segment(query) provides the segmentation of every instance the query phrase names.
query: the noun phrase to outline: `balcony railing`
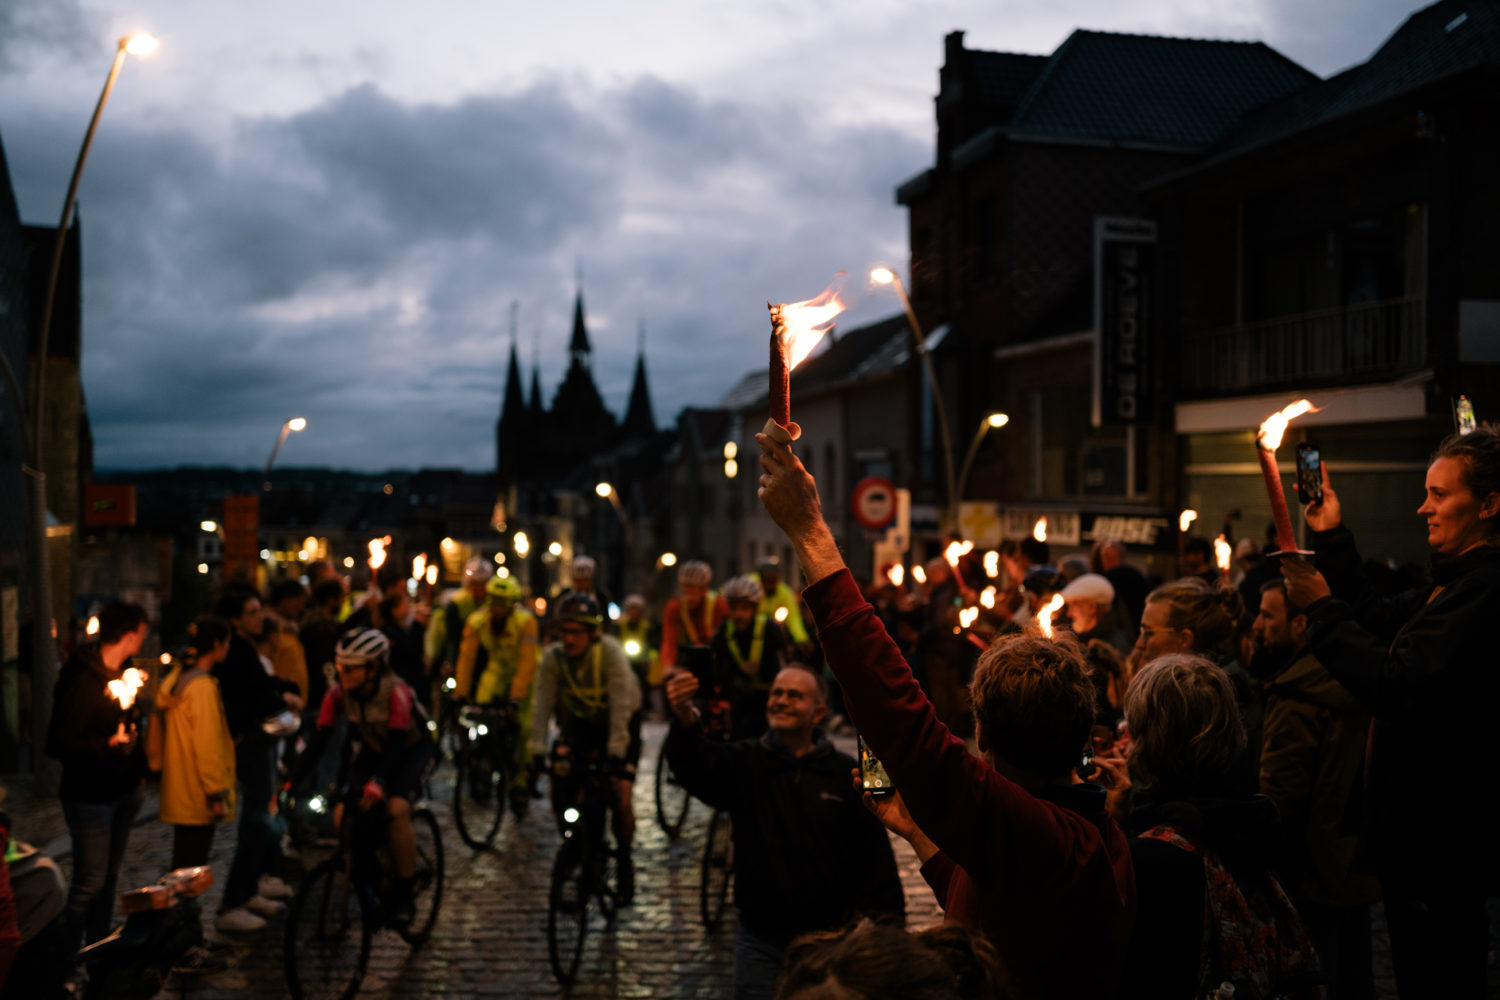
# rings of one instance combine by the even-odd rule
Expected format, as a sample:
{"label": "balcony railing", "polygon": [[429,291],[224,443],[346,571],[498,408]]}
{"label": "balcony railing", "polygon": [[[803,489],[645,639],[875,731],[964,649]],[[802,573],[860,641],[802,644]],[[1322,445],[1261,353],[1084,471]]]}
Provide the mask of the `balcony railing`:
{"label": "balcony railing", "polygon": [[1425,298],[1417,297],[1367,303],[1346,308],[1326,310],[1183,336],[1180,387],[1183,396],[1200,397],[1217,393],[1347,381],[1365,381],[1409,373],[1426,366]]}

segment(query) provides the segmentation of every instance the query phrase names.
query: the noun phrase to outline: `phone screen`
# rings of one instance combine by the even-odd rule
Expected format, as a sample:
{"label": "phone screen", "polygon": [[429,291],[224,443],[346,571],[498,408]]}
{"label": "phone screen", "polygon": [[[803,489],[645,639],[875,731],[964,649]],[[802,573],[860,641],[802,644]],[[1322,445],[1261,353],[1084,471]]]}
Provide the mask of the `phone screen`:
{"label": "phone screen", "polygon": [[1455,422],[1459,435],[1466,435],[1474,431],[1478,427],[1473,406],[1466,396],[1460,395],[1454,401]]}
{"label": "phone screen", "polygon": [[893,794],[895,790],[893,783],[879,760],[870,750],[861,736],[858,741],[862,787],[876,797]]}
{"label": "phone screen", "polygon": [[1321,461],[1319,449],[1316,445],[1304,443],[1298,445],[1296,451],[1297,473],[1297,486],[1299,499],[1303,504],[1322,501]]}

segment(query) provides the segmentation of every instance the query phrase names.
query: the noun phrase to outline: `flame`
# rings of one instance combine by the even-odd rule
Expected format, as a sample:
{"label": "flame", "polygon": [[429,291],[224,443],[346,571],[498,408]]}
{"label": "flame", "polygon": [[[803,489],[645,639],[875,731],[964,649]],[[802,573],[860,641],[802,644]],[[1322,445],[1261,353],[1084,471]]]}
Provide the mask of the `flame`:
{"label": "flame", "polygon": [[427,567],[425,575],[427,584],[431,586],[435,585],[438,578],[439,568],[435,563]]}
{"label": "flame", "polygon": [[1270,416],[1260,426],[1257,437],[1257,444],[1265,450],[1274,452],[1279,446],[1287,426],[1292,419],[1310,412],[1318,412],[1319,408],[1315,407],[1306,399],[1301,399],[1289,405],[1277,413]]}
{"label": "flame", "polygon": [[1061,593],[1056,593],[1046,606],[1041,609],[1036,618],[1038,625],[1045,636],[1049,639],[1053,638],[1053,617],[1063,606],[1065,602]]}
{"label": "flame", "polygon": [[1193,509],[1183,509],[1179,516],[1179,531],[1183,533],[1187,532],[1191,523],[1199,517],[1198,511]]}
{"label": "flame", "polygon": [[987,609],[993,609],[995,606],[997,590],[995,586],[992,585],[985,588],[981,593],[979,597],[980,604]]}
{"label": "flame", "polygon": [[924,568],[920,564],[912,567],[911,576],[919,584],[925,584],[927,580]]}
{"label": "flame", "polygon": [[996,579],[999,575],[999,552],[992,550],[986,552],[983,558],[983,565],[987,577]]}
{"label": "flame", "polygon": [[387,557],[386,548],[392,540],[390,535],[379,538],[372,539],[368,542],[369,560],[369,565],[372,570],[378,570],[385,562]]}
{"label": "flame", "polygon": [[956,541],[949,543],[944,552],[944,558],[956,571],[958,567],[958,562],[961,557],[974,549],[974,543],[969,540],[961,541]]}
{"label": "flame", "polygon": [[960,611],[959,616],[960,627],[966,629],[972,627],[979,615],[979,608],[971,606]]}
{"label": "flame", "polygon": [[802,302],[783,304],[780,308],[787,346],[787,363],[789,371],[808,356],[832,325],[834,320],[846,307],[839,297],[844,271],[837,274],[835,281],[816,297]]}
{"label": "flame", "polygon": [[425,575],[427,564],[427,558],[424,552],[413,558],[412,569],[412,578],[420,580]]}
{"label": "flame", "polygon": [[97,616],[91,616],[88,621],[85,630],[86,634],[90,636],[97,635],[100,629],[100,624]]}
{"label": "flame", "polygon": [[145,672],[135,667],[131,667],[124,670],[119,678],[107,682],[108,695],[116,701],[122,709],[128,709],[132,706],[137,693],[145,684],[146,676]]}
{"label": "flame", "polygon": [[1232,547],[1223,534],[1219,534],[1214,541],[1214,549],[1218,568],[1227,574],[1231,566]]}
{"label": "flame", "polygon": [[897,587],[901,587],[905,578],[905,574],[904,565],[897,563],[889,567],[886,574],[891,585]]}
{"label": "flame", "polygon": [[1047,538],[1047,520],[1045,516],[1038,519],[1033,530],[1033,536],[1036,541],[1041,542],[1046,542]]}
{"label": "flame", "polygon": [[775,620],[779,623],[785,622],[789,616],[789,609],[785,606],[780,606],[775,609],[774,616]]}

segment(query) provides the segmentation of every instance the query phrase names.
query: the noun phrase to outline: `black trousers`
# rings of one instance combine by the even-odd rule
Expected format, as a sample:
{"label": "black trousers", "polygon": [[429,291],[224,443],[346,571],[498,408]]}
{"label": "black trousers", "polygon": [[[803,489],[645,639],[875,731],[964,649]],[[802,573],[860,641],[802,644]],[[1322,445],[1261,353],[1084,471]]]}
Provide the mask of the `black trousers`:
{"label": "black trousers", "polygon": [[174,870],[178,868],[208,865],[216,828],[211,824],[202,826],[192,825],[173,825],[174,833],[171,866]]}
{"label": "black trousers", "polygon": [[1396,981],[1400,996],[1428,1000],[1468,999],[1485,997],[1489,932],[1485,897],[1440,891],[1430,886],[1416,886],[1399,879],[1381,879]]}

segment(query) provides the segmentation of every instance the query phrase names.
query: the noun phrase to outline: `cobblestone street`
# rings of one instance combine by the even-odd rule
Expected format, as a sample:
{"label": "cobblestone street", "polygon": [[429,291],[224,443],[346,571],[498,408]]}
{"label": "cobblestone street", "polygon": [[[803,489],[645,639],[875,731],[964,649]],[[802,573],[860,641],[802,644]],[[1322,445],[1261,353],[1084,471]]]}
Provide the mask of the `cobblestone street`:
{"label": "cobblestone street", "polygon": [[[435,777],[433,808],[443,829],[446,864],[444,899],[431,940],[414,950],[389,930],[377,933],[361,997],[562,997],[549,966],[546,933],[547,889],[558,836],[546,803],[539,801],[519,827],[508,814],[494,849],[477,853],[465,847],[453,826],[450,800],[452,767],[444,764]],[[637,886],[634,906],[622,911],[612,927],[593,919],[573,997],[727,997],[732,984],[734,925],[732,906],[717,933],[706,934],[699,916],[699,860],[709,810],[694,802],[683,837],[670,843],[655,820],[651,778],[666,726],[648,723],[635,801],[638,821],[635,851]],[[283,917],[272,918],[266,931],[235,938],[230,968],[192,981],[175,976],[164,995],[208,999],[285,996],[282,961]],[[168,826],[149,820],[134,831],[120,888],[153,882],[167,869],[171,839]],[[942,920],[934,899],[917,871],[917,861],[903,841],[895,842],[907,893],[909,926],[922,927]],[[234,842],[233,829],[221,830],[211,859],[217,876],[227,873]],[[202,897],[206,926],[218,906],[219,885]],[[839,739],[842,749],[852,751],[853,739]]]}

